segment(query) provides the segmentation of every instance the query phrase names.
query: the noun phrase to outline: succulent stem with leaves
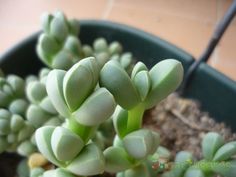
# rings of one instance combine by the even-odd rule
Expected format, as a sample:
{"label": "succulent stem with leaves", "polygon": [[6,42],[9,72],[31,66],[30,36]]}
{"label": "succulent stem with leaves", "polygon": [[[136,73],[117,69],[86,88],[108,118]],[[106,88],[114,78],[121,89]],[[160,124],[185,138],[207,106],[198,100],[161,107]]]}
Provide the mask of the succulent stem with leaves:
{"label": "succulent stem with leaves", "polygon": [[172,170],[163,175],[163,177],[212,177],[217,174],[221,175],[225,177],[236,177],[236,160],[233,158],[236,154],[236,141],[225,143],[223,137],[217,133],[211,132],[204,136],[202,143],[202,151],[204,159],[199,161],[195,161],[191,153],[184,151],[177,153],[175,161]]}
{"label": "succulent stem with leaves", "polygon": [[[86,58],[80,61],[69,70],[67,72],[63,70],[52,70],[49,74],[47,78],[46,90],[51,101],[55,108],[63,117],[67,118],[64,126],[45,126],[36,130],[36,143],[41,153],[50,161],[59,167],[64,168],[68,175],[71,174],[83,176],[87,176],[99,174],[104,171],[105,162],[103,154],[100,148],[96,144],[91,141],[89,141],[94,135],[98,126],[112,115],[115,109],[116,103],[111,93],[107,89],[98,87],[97,86],[99,76],[100,68],[98,61],[95,58],[91,57],[90,58]],[[44,175],[51,174],[45,171]]]}
{"label": "succulent stem with leaves", "polygon": [[157,151],[159,143],[159,135],[155,132],[146,129],[142,129],[142,122],[144,111],[152,107],[157,104],[177,88],[181,83],[183,76],[183,69],[181,63],[172,59],[164,60],[158,63],[149,71],[145,65],[141,62],[138,62],[134,67],[130,77],[123,68],[117,61],[110,61],[105,64],[100,73],[100,86],[106,87],[113,95],[118,105],[113,116],[113,121],[116,132],[118,136],[115,139],[112,147],[107,148],[104,152],[106,163],[106,171],[115,173],[119,172],[116,176],[130,177],[139,175],[148,177],[151,176],[151,172],[146,165],[148,157]]}

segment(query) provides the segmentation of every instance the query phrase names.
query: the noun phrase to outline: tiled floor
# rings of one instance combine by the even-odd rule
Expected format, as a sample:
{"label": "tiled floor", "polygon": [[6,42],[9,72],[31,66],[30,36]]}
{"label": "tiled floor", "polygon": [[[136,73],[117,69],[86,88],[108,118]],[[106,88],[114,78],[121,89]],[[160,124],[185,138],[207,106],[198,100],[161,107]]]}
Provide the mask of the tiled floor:
{"label": "tiled floor", "polygon": [[[57,9],[64,11],[68,17],[74,17],[80,19],[104,19],[124,23],[144,30],[159,36],[184,49],[193,55],[197,58],[205,48],[216,25],[233,0],[146,0],[59,0],[33,0],[11,0],[3,1],[0,1],[0,53],[3,53],[5,50],[31,33],[38,30],[40,27],[39,18],[41,13],[45,11],[53,12]],[[226,32],[211,58],[209,64],[221,71],[236,81],[236,17]]]}

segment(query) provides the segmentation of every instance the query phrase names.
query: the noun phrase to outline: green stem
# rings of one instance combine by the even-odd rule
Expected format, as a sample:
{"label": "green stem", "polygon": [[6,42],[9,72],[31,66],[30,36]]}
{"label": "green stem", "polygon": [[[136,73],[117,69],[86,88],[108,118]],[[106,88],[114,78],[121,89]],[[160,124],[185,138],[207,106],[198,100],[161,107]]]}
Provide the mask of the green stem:
{"label": "green stem", "polygon": [[68,123],[67,128],[69,129],[82,138],[85,143],[87,143],[90,138],[94,135],[94,133],[97,128],[97,126],[93,127],[89,126],[87,126],[80,124],[75,120],[73,118],[69,118],[68,121]]}
{"label": "green stem", "polygon": [[127,129],[127,134],[133,131],[140,129],[142,126],[142,120],[145,109],[145,108],[142,103],[140,104],[137,105],[137,106],[130,110],[128,112]]}

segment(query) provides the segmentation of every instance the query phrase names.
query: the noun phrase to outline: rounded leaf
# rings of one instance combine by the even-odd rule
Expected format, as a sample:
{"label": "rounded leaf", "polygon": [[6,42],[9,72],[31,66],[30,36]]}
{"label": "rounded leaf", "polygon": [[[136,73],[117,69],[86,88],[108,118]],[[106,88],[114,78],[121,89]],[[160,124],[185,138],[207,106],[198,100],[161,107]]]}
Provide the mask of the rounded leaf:
{"label": "rounded leaf", "polygon": [[25,141],[21,143],[17,148],[17,153],[23,156],[28,156],[37,151],[37,149],[35,145],[30,142],[32,141]]}
{"label": "rounded leaf", "polygon": [[38,81],[33,81],[29,83],[28,84],[26,89],[27,97],[32,103],[37,104],[41,102],[43,98],[45,98],[47,95],[46,88],[44,84]]}
{"label": "rounded leaf", "polygon": [[112,55],[116,54],[120,54],[122,51],[122,45],[117,41],[112,42],[109,46],[109,53]]}
{"label": "rounded leaf", "polygon": [[99,53],[100,52],[106,52],[108,49],[107,41],[103,38],[98,38],[94,41],[93,45],[95,52]]}
{"label": "rounded leaf", "polygon": [[66,170],[61,168],[56,168],[58,169],[50,170],[49,170],[43,173],[42,177],[77,177]]}
{"label": "rounded leaf", "polygon": [[113,95],[114,96],[117,103],[122,107],[126,109],[130,109],[134,107],[140,102],[140,98],[136,89],[135,88],[128,75],[118,62],[112,60],[112,61],[107,62],[102,69],[100,73],[100,85],[107,88]]}
{"label": "rounded leaf", "polygon": [[150,176],[149,172],[147,168],[144,164],[141,164],[131,169],[125,171],[124,173],[124,177],[150,177]]}
{"label": "rounded leaf", "polygon": [[131,78],[133,79],[135,75],[141,71],[148,71],[148,69],[144,63],[139,61],[140,62],[137,62],[134,66],[131,74]]}
{"label": "rounded leaf", "polygon": [[38,46],[39,44],[46,55],[51,56],[55,54],[59,49],[59,45],[57,43],[54,39],[54,38],[49,35],[44,33],[45,34],[41,34],[39,38],[39,41]]}
{"label": "rounded leaf", "polygon": [[20,116],[15,114],[13,115],[12,115],[10,123],[11,131],[13,132],[17,132],[21,129],[22,129],[25,124],[24,119]]}
{"label": "rounded leaf", "polygon": [[236,154],[236,141],[232,141],[234,142],[230,142],[220,147],[217,151],[214,156],[213,161],[222,161],[227,160],[232,157]]}
{"label": "rounded leaf", "polygon": [[113,113],[115,109],[116,104],[112,94],[106,89],[104,88],[99,88],[99,89],[95,91],[92,95],[89,96],[79,109],[75,111],[72,115],[72,117],[76,119],[79,123],[88,126],[94,126],[98,125],[108,119]]}
{"label": "rounded leaf", "polygon": [[63,16],[59,15],[58,15],[52,19],[50,25],[50,35],[51,35],[56,38],[57,41],[63,42],[68,34],[68,28],[65,20]]}
{"label": "rounded leaf", "polygon": [[135,131],[126,135],[123,139],[124,146],[129,155],[135,158],[136,159],[143,159],[145,158],[152,153],[153,153],[153,149],[157,149],[159,142],[158,143],[154,142],[154,138],[155,140],[156,138],[150,130],[142,129]]}
{"label": "rounded leaf", "polygon": [[[76,63],[78,64],[73,65],[73,66],[65,75],[63,83],[63,91],[67,104],[69,107],[71,111],[75,111],[76,109],[80,107],[80,106],[87,97],[92,91],[94,89],[93,84],[93,73],[86,67],[81,64],[81,62]],[[84,60],[90,60],[93,58],[88,58]]]}
{"label": "rounded leaf", "polygon": [[184,175],[184,177],[205,177],[204,173],[199,169],[195,169],[189,168]]}
{"label": "rounded leaf", "polygon": [[70,52],[66,50],[62,50],[59,52],[53,57],[52,62],[50,66],[53,68],[57,69],[61,69],[68,70],[73,64],[74,63],[73,60],[74,59]]}
{"label": "rounded leaf", "polygon": [[27,119],[33,126],[37,128],[41,126],[48,120],[52,117],[51,116],[48,112],[46,112],[41,108],[35,105],[30,105],[27,110],[27,114],[26,115]]}
{"label": "rounded leaf", "polygon": [[206,160],[212,160],[216,152],[224,143],[223,137],[217,133],[213,132],[209,132],[211,133],[206,134],[203,139],[201,144],[202,148],[203,155]]}
{"label": "rounded leaf", "polygon": [[216,164],[212,166],[212,171],[225,177],[235,177],[236,175],[236,160],[232,160],[230,161],[229,161],[218,163],[218,165]]}
{"label": "rounded leaf", "polygon": [[152,86],[147,98],[145,101],[146,103],[146,108],[150,108],[152,107],[161,101],[165,98],[171,93],[176,90],[182,81],[183,77],[183,69],[182,65],[179,61],[172,59],[166,59],[156,64],[150,71],[150,77]]}
{"label": "rounded leaf", "polygon": [[9,106],[9,111],[14,114],[18,114],[22,116],[25,116],[25,112],[26,112],[28,106],[28,102],[24,99],[17,99],[13,101],[12,101],[10,105]]}
{"label": "rounded leaf", "polygon": [[74,174],[84,176],[90,176],[100,174],[104,172],[105,166],[105,160],[102,152],[96,145],[92,143],[85,146],[78,156],[72,161],[71,160],[70,164],[65,168]]}
{"label": "rounded leaf", "polygon": [[144,101],[148,94],[150,90],[151,86],[151,82],[150,77],[148,71],[141,71],[135,75],[133,79],[135,86],[138,91],[142,101]]}
{"label": "rounded leaf", "polygon": [[84,145],[84,143],[80,137],[67,129],[62,127],[56,127],[52,134],[51,141],[51,146],[54,153],[54,154],[59,161],[68,161],[73,160],[74,157],[76,157],[83,147]]}
{"label": "rounded leaf", "polygon": [[106,172],[115,173],[123,171],[128,169],[131,168],[134,163],[127,153],[123,148],[119,147],[108,147],[104,152],[105,160],[106,164],[105,169]]}
{"label": "rounded leaf", "polygon": [[58,112],[64,117],[69,117],[69,111],[63,95],[63,79],[65,75],[66,72],[62,70],[52,70],[48,75],[46,86],[46,89],[49,97],[53,105]]}
{"label": "rounded leaf", "polygon": [[118,105],[116,108],[114,113],[112,117],[113,117],[113,124],[116,132],[119,136],[120,137],[122,138],[126,135],[127,131],[127,127],[128,115],[128,111],[124,109]]}
{"label": "rounded leaf", "polygon": [[123,53],[125,54],[121,55],[120,59],[120,63],[123,68],[126,69],[127,69],[132,62],[132,54],[130,53]]}
{"label": "rounded leaf", "polygon": [[61,165],[61,162],[58,161],[54,155],[54,154],[51,147],[51,137],[53,132],[55,128],[56,127],[50,126],[45,126],[36,130],[35,137],[36,143],[39,151],[50,161],[56,165],[59,166]]}

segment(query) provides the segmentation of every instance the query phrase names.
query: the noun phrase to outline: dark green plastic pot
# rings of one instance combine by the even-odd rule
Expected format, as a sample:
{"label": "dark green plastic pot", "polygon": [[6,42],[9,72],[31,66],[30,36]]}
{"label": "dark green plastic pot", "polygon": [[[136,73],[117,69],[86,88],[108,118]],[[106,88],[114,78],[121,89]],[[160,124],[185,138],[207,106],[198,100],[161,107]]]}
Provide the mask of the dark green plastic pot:
{"label": "dark green plastic pot", "polygon": [[[175,58],[182,62],[185,72],[194,61],[194,59],[191,55],[169,43],[157,37],[134,28],[119,24],[105,21],[84,20],[80,22],[81,27],[80,38],[83,44],[91,44],[94,39],[98,37],[104,37],[109,41],[117,40],[121,42],[125,50],[133,53],[135,57],[142,60],[146,65],[150,67],[160,60],[168,58]],[[203,109],[219,121],[222,121],[231,126],[232,130],[236,130],[236,83],[206,64],[202,63],[195,72],[189,86],[184,95],[198,100],[201,104]],[[35,48],[37,38],[40,32],[38,32],[17,45],[0,57],[0,66],[5,73],[14,73],[23,76],[37,73],[42,64],[36,55]]]}

